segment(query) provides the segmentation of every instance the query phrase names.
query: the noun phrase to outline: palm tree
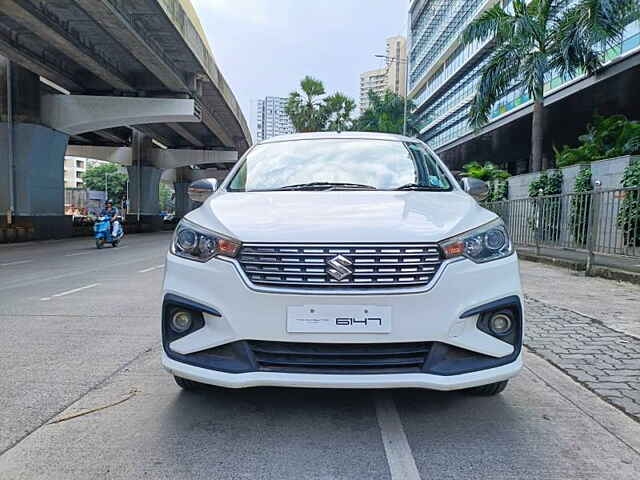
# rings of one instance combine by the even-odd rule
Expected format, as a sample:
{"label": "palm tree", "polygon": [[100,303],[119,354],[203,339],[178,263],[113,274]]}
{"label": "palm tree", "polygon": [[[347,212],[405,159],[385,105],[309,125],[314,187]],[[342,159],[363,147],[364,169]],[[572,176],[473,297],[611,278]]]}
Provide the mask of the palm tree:
{"label": "palm tree", "polygon": [[582,71],[591,74],[601,68],[603,63],[602,48],[608,48],[620,42],[625,26],[638,16],[638,0],[579,0],[568,8],[566,0],[514,0],[508,12],[498,3],[483,13],[467,27],[463,34],[463,42],[467,44],[475,41],[493,38],[494,46],[487,62],[482,69],[479,85],[471,106],[469,115],[471,127],[479,128],[488,122],[492,107],[506,93],[512,89],[521,86],[525,88],[533,102],[533,110],[531,144],[531,171],[537,171],[548,168],[547,159],[543,159],[544,91],[545,73],[553,69],[566,76],[574,76]]}
{"label": "palm tree", "polygon": [[[388,89],[381,95],[371,89],[368,93],[369,106],[361,115],[355,123],[354,128],[360,131],[366,131],[401,134],[403,132],[404,112],[404,98]],[[407,123],[407,135],[414,135],[417,131],[412,115],[408,114]],[[413,103],[409,102],[407,110],[409,113],[413,108]]]}
{"label": "palm tree", "polygon": [[336,92],[336,93],[324,99],[324,113],[327,119],[326,129],[330,131],[340,131],[349,130],[353,123],[351,117],[352,113],[356,106],[355,102],[352,98],[348,97],[340,92]]}
{"label": "palm tree", "polygon": [[322,82],[309,76],[305,76],[300,83],[300,87],[303,93],[301,94],[297,91],[290,93],[287,105],[285,106],[285,110],[292,122],[297,132],[311,132],[323,130],[326,122],[326,111],[322,107],[322,96],[326,93]]}
{"label": "palm tree", "polygon": [[354,100],[340,92],[324,97],[325,93],[324,83],[307,75],[300,83],[301,93],[297,91],[290,93],[285,111],[289,116],[297,132],[311,132],[331,130],[349,130],[352,124],[351,116],[355,106]]}

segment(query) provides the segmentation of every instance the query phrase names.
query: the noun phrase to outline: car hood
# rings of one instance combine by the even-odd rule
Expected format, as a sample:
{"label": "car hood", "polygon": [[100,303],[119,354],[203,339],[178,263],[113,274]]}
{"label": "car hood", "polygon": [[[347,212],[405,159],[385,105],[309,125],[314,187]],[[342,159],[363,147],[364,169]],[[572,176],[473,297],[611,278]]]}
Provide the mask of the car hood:
{"label": "car hood", "polygon": [[206,228],[245,242],[329,243],[376,242],[384,243],[405,242],[437,242],[483,224],[494,219],[496,215],[481,207],[466,193],[457,190],[450,192],[438,192],[340,191],[322,192],[310,191],[260,192],[219,192],[212,196],[199,208],[189,213],[187,219]]}

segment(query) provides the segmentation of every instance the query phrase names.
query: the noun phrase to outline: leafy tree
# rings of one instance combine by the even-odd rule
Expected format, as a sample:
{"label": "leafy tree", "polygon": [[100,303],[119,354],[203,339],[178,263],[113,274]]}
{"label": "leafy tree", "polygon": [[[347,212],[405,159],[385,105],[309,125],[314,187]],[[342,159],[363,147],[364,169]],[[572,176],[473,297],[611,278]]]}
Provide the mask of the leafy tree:
{"label": "leafy tree", "polygon": [[608,117],[596,115],[587,128],[587,133],[578,138],[581,144],[577,147],[573,148],[565,145],[561,150],[555,150],[556,164],[560,167],[581,163],[588,163],[596,160],[626,155],[632,155],[640,153],[640,122],[627,120],[623,115],[615,115]]}
{"label": "leafy tree", "polygon": [[332,95],[327,96],[322,82],[307,75],[300,83],[301,93],[297,91],[290,93],[285,109],[297,132],[312,132],[332,130],[346,130],[351,128],[352,124],[351,116],[355,106],[354,100],[339,92]]}
{"label": "leafy tree", "polygon": [[[368,92],[369,106],[354,123],[354,129],[360,131],[366,131],[401,134],[403,132],[404,114],[404,97],[388,90],[381,95],[371,90]],[[407,135],[415,135],[417,131],[414,118],[410,113],[414,106],[412,102],[408,102],[407,107]]]}
{"label": "leafy tree", "polygon": [[470,109],[470,124],[477,129],[487,123],[493,105],[505,94],[515,87],[523,86],[533,101],[533,110],[531,144],[531,171],[549,168],[543,156],[544,94],[545,73],[553,69],[568,77],[583,72],[591,74],[603,66],[603,58],[599,49],[608,48],[620,42],[626,25],[638,15],[638,0],[579,0],[567,8],[566,0],[514,0],[507,11],[499,3],[487,10],[469,25],[463,33],[463,42],[468,43],[494,38],[494,48],[482,70],[480,81]]}
{"label": "leafy tree", "polygon": [[122,173],[119,165],[111,163],[104,163],[94,166],[89,166],[83,175],[83,179],[85,186],[88,190],[104,191],[106,181],[107,191],[107,197],[120,204],[126,197],[126,187],[128,176],[126,173]]}

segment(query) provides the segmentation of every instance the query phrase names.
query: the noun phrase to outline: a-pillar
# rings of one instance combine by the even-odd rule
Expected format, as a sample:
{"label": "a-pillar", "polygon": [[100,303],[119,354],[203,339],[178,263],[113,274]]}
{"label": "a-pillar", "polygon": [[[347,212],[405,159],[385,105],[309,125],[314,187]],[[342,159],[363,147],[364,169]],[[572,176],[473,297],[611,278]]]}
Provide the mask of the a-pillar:
{"label": "a-pillar", "polygon": [[174,183],[175,195],[175,214],[177,218],[182,218],[194,208],[188,194],[188,188],[191,182],[189,176],[186,172],[186,168],[182,167],[176,169],[176,178]]}
{"label": "a-pillar", "polygon": [[28,233],[30,237],[38,239],[67,237],[72,235],[72,217],[64,215],[64,159],[69,136],[41,125],[41,85],[37,75],[0,56],[0,228],[11,228],[18,227],[18,231]]}
{"label": "a-pillar", "polygon": [[138,231],[154,231],[160,229],[162,223],[160,215],[159,186],[162,170],[150,165],[152,145],[152,138],[134,130],[132,137],[132,166],[128,167],[129,185],[128,192],[128,208],[127,223],[137,225]]}

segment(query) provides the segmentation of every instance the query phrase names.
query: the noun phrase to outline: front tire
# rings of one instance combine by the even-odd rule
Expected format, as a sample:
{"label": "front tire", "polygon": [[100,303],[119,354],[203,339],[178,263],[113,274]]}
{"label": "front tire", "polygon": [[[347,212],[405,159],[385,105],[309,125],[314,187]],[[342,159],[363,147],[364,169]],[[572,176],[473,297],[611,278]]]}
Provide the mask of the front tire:
{"label": "front tire", "polygon": [[471,388],[472,389],[468,389],[468,393],[478,396],[493,396],[498,394],[505,390],[508,383],[508,379],[503,381],[494,383]]}
{"label": "front tire", "polygon": [[199,390],[202,386],[203,385],[199,383],[191,380],[176,376],[174,376],[174,379],[177,385],[183,389],[187,391],[192,391]]}
{"label": "front tire", "polygon": [[100,238],[101,239],[96,239],[96,245],[97,249],[101,249],[103,247],[104,243],[104,239]]}

